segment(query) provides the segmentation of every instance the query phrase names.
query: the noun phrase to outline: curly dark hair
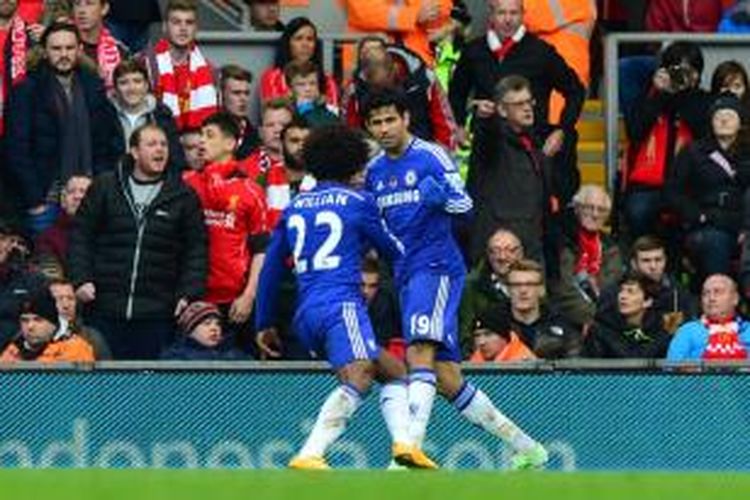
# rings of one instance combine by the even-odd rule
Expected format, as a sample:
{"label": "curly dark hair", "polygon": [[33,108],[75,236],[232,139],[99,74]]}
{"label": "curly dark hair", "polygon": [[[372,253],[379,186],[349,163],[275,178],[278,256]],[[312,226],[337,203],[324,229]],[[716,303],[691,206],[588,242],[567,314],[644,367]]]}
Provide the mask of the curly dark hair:
{"label": "curly dark hair", "polygon": [[320,181],[330,180],[344,182],[348,181],[352,176],[363,169],[369,158],[369,147],[362,132],[340,124],[334,124],[320,127],[313,130],[305,142],[303,150],[303,157],[306,169]]}

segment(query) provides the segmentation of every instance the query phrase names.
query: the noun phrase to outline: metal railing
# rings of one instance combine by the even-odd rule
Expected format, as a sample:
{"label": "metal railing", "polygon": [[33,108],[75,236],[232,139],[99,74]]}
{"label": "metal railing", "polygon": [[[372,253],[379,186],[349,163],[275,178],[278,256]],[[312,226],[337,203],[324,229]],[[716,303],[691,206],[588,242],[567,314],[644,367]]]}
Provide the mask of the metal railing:
{"label": "metal railing", "polygon": [[[464,363],[462,368],[469,372],[489,373],[494,372],[536,372],[541,374],[553,372],[628,372],[657,373],[670,372],[691,374],[725,372],[750,373],[750,361],[696,361],[675,363],[662,360],[644,359],[578,359],[544,360],[478,364]],[[323,372],[331,370],[326,362],[306,361],[171,361],[102,361],[91,363],[42,363],[34,362],[0,363],[0,373],[12,371],[70,371],[75,372],[124,371],[168,372],[179,371],[199,372],[204,371],[293,372]]]}
{"label": "metal railing", "polygon": [[[618,119],[620,115],[618,96],[619,73],[618,73],[619,49],[621,45],[629,43],[659,43],[679,41],[690,41],[701,45],[706,59],[712,59],[711,52],[715,52],[713,59],[727,59],[726,48],[735,47],[747,52],[742,60],[748,60],[750,56],[750,35],[722,34],[668,33],[620,33],[607,36],[605,40],[604,67],[605,96],[606,150],[605,164],[607,185],[610,190],[614,187],[618,161]],[[704,71],[704,82],[706,77],[711,75],[711,64],[706,64]]]}
{"label": "metal railing", "polygon": [[213,14],[219,17],[223,20],[237,29],[242,30],[249,26],[250,15],[248,6],[240,0],[202,0],[203,7],[211,10]]}

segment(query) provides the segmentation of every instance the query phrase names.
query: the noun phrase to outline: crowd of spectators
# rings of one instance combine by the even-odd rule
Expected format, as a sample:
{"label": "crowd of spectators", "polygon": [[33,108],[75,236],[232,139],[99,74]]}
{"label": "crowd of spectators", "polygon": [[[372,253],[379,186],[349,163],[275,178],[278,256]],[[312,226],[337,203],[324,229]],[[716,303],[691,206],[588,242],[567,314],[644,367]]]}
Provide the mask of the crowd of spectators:
{"label": "crowd of spectators", "polygon": [[[324,67],[318,26],[302,16],[282,22],[278,0],[248,0],[251,30],[280,32],[273,65],[257,75],[230,61],[210,61],[195,37],[201,25],[195,0],[169,0],[161,13],[157,1],[63,0],[43,2],[0,1],[0,361],[88,361],[107,359],[237,360],[259,358],[252,329],[257,286],[269,235],[292,198],[316,183],[301,159],[305,140],[312,128],[338,123],[368,131],[367,103],[387,89],[406,96],[410,134],[438,144],[460,163],[475,212],[455,222],[468,272],[458,320],[463,357],[473,363],[565,358],[746,359],[750,348],[750,325],[741,316],[742,300],[750,298],[750,143],[747,129],[750,95],[747,73],[741,61],[724,61],[713,70],[710,89],[701,88],[704,58],[699,45],[677,41],[646,55],[628,55],[618,63],[624,88],[619,94],[629,146],[614,191],[579,181],[576,128],[587,94],[597,94],[596,50],[588,50],[593,30],[632,24],[653,31],[750,31],[750,2],[693,1],[611,2],[552,1],[488,0],[486,30],[470,38],[471,13],[461,0],[342,0],[349,30],[361,35],[346,75],[334,75]],[[362,261],[362,295],[381,346],[403,357],[400,309],[389,269],[371,253]],[[279,359],[309,359],[291,329],[296,279],[290,265],[280,284]],[[249,116],[257,84],[260,109],[258,124]]]}

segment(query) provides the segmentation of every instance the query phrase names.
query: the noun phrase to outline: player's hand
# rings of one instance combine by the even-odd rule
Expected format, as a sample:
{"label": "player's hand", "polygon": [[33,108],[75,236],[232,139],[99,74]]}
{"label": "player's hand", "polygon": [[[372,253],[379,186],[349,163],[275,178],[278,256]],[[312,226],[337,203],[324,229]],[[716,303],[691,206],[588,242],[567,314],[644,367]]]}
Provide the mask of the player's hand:
{"label": "player's hand", "polygon": [[76,291],[76,297],[83,303],[89,303],[94,301],[96,297],[96,289],[94,284],[90,282],[87,282],[78,287]]}
{"label": "player's hand", "polygon": [[249,318],[252,311],[255,297],[251,294],[242,294],[233,301],[229,311],[229,318],[230,322],[236,323],[240,324],[246,322]]}
{"label": "player's hand", "polygon": [[261,353],[261,359],[277,359],[281,357],[281,348],[282,344],[277,331],[274,327],[259,331],[256,335],[256,343]]}
{"label": "player's hand", "polygon": [[442,207],[448,199],[447,193],[444,187],[432,176],[427,176],[419,182],[418,189],[423,202],[429,206],[436,207]]}
{"label": "player's hand", "polygon": [[551,157],[557,154],[561,149],[563,145],[564,139],[564,133],[562,129],[557,129],[549,134],[543,146],[542,150],[545,156]]}

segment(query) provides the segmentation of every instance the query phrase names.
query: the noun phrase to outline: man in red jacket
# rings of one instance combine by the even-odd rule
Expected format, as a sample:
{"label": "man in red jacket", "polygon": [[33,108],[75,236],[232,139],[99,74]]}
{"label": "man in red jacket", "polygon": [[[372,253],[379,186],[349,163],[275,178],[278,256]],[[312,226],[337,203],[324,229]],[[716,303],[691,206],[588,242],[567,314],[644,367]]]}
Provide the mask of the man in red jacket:
{"label": "man in red jacket", "polygon": [[263,263],[268,236],[267,231],[265,197],[262,190],[256,183],[241,172],[233,155],[237,145],[240,133],[236,120],[227,113],[219,112],[205,119],[201,133],[201,147],[205,165],[201,171],[186,172],[183,178],[196,192],[200,198],[209,237],[209,268],[205,300],[218,305],[231,324],[227,333],[242,343],[249,331],[247,326],[253,309],[259,273]]}

